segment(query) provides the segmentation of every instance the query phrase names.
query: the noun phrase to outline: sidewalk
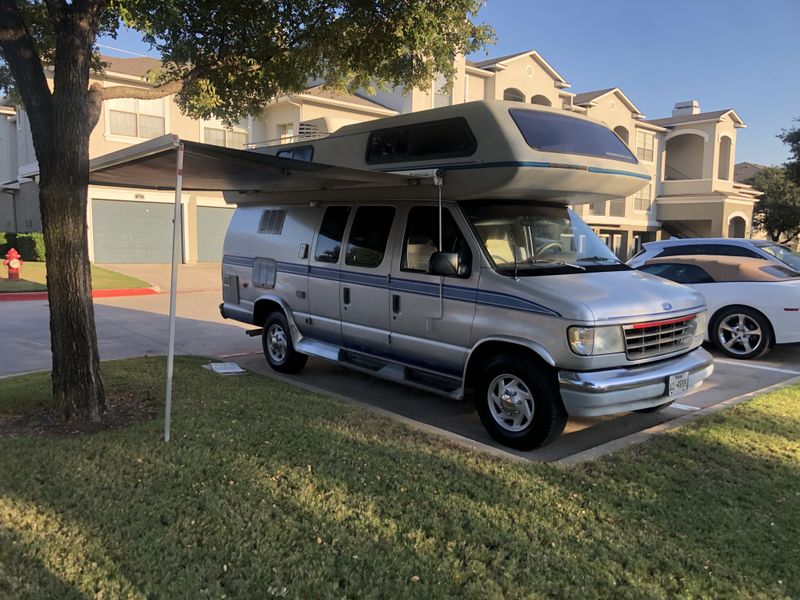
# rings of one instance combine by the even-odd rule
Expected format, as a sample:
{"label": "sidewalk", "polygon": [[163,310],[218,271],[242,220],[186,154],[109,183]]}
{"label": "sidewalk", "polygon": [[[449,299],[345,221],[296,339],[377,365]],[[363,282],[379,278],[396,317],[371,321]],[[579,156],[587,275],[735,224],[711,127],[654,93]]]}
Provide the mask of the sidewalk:
{"label": "sidewalk", "polygon": [[[178,264],[178,292],[191,292],[215,290],[221,290],[221,268],[220,263],[198,263],[194,264]],[[161,292],[168,293],[170,288],[171,265],[167,264],[104,264],[99,266],[143,280],[159,288]]]}

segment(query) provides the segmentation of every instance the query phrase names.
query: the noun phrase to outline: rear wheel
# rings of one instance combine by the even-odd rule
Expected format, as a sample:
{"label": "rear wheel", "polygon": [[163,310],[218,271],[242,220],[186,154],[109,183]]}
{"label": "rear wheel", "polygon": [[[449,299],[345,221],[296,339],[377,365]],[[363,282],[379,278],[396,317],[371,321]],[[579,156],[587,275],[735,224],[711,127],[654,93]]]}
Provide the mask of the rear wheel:
{"label": "rear wheel", "polygon": [[274,312],[267,317],[264,325],[262,335],[262,345],[265,357],[269,365],[276,371],[284,373],[298,373],[305,365],[309,357],[296,351],[293,345],[289,325],[285,315],[279,312]]}
{"label": "rear wheel", "polygon": [[476,391],[477,411],[484,426],[493,438],[507,446],[521,450],[530,450],[547,444],[560,435],[567,421],[567,416],[554,379],[553,373],[524,356],[502,355],[491,360],[480,375]]}
{"label": "rear wheel", "polygon": [[772,338],[771,328],[767,319],[760,313],[748,307],[731,307],[724,310],[716,317],[712,327],[712,339],[717,348],[732,358],[743,359],[752,359],[763,355],[770,349]]}

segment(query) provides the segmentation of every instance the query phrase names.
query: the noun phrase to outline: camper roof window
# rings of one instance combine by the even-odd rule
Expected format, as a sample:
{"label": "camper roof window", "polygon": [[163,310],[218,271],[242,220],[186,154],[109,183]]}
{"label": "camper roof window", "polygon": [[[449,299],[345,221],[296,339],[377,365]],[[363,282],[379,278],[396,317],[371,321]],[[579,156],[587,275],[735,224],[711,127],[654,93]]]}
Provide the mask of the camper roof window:
{"label": "camper roof window", "polygon": [[529,146],[534,149],[545,152],[553,152],[586,155],[622,161],[636,164],[637,160],[625,144],[609,129],[599,124],[573,117],[561,115],[549,112],[526,109],[510,109],[510,114]]}
{"label": "camper roof window", "polygon": [[469,156],[475,152],[477,143],[466,121],[461,117],[375,131],[370,134],[367,146],[366,163],[371,164]]}

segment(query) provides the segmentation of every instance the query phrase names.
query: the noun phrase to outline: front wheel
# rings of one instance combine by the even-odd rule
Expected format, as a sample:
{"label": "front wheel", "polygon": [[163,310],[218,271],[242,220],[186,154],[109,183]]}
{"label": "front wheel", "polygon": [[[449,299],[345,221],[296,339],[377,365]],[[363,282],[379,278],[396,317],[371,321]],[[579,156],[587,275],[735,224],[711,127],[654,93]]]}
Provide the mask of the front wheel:
{"label": "front wheel", "polygon": [[265,321],[262,334],[262,345],[265,357],[269,365],[276,371],[283,373],[297,373],[304,367],[308,359],[307,355],[301,354],[295,350],[292,341],[289,324],[286,318],[282,313],[274,312]]}
{"label": "front wheel", "polygon": [[747,307],[731,307],[721,312],[716,318],[712,327],[712,340],[718,349],[730,357],[740,359],[751,359],[759,357],[766,353],[770,348],[771,342],[771,328],[767,319],[760,313]]}
{"label": "front wheel", "polygon": [[553,373],[524,356],[502,355],[490,361],[483,370],[476,388],[477,411],[484,426],[493,438],[507,446],[521,450],[531,450],[547,444],[560,435],[567,421],[567,414],[556,385]]}

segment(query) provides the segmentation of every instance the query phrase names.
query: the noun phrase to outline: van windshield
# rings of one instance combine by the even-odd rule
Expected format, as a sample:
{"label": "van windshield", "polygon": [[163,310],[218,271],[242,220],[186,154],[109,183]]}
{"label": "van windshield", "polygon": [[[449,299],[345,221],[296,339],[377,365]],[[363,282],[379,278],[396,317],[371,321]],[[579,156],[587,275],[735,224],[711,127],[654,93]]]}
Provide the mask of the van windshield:
{"label": "van windshield", "polygon": [[581,219],[565,206],[542,205],[514,203],[493,203],[470,202],[462,204],[462,209],[474,228],[497,271],[504,274],[533,275],[568,273],[584,271],[629,270]]}

